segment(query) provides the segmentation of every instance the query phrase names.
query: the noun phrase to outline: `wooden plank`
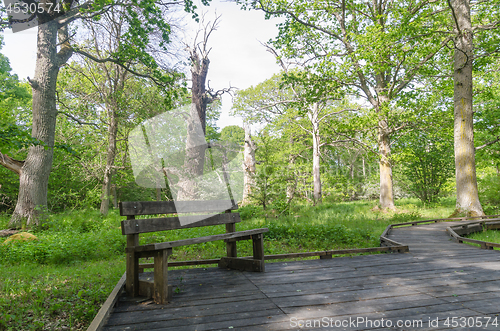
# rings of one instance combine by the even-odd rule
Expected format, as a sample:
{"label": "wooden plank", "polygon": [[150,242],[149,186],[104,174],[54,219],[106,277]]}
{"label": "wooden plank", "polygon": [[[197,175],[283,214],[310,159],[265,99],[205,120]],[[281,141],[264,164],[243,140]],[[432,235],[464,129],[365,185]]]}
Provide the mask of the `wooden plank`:
{"label": "wooden plank", "polygon": [[[148,219],[143,219],[125,220],[121,222],[122,232],[123,235],[132,234],[179,229],[208,226],[242,222],[239,213],[234,213],[228,214],[205,215],[200,215],[182,216],[183,226],[181,223],[179,217],[154,218]],[[206,216],[206,218],[199,220],[201,216]]]}
{"label": "wooden plank", "polygon": [[486,218],[493,218],[490,220],[500,220],[500,218],[497,219],[500,215],[485,215],[487,216],[466,217],[447,218],[437,219],[426,220],[409,222],[400,223],[392,224],[392,227],[397,227],[411,225],[415,225],[427,223],[433,223],[449,221],[457,220],[458,221],[464,221],[471,220],[477,218],[483,219]]}
{"label": "wooden plank", "polygon": [[[184,261],[169,261],[168,265],[170,266],[168,267],[188,266],[203,265],[218,264],[220,257],[215,259],[194,260]],[[139,264],[139,269],[150,269],[154,268],[154,263],[146,263],[142,264]]]}
{"label": "wooden plank", "polygon": [[87,331],[100,331],[105,324],[110,314],[112,309],[115,305],[118,300],[120,293],[125,286],[126,278],[126,274],[125,272],[104,303],[88,328]]}
{"label": "wooden plank", "polygon": [[119,202],[120,216],[139,215],[169,214],[178,213],[214,212],[221,212],[227,210],[238,210],[238,205],[232,205],[231,200],[210,200],[206,201],[134,201]]}
{"label": "wooden plank", "polygon": [[404,245],[396,241],[390,239],[386,237],[382,237],[381,235],[380,239],[381,243],[390,244],[388,245],[397,246],[404,246]]}
{"label": "wooden plank", "polygon": [[[227,256],[230,257],[237,257],[237,249],[236,242],[234,242],[226,241],[226,248]],[[226,224],[226,233],[232,233],[236,232],[236,230],[235,223],[228,223],[230,224]]]}
{"label": "wooden plank", "polygon": [[[402,253],[408,251],[408,246],[405,245],[401,246],[379,247],[355,249],[333,250],[326,251],[306,252],[282,254],[272,254],[264,255],[264,260],[284,259],[288,259],[317,256],[321,258],[324,256],[357,254],[361,253],[380,252],[398,252]],[[221,259],[208,259],[204,260],[176,261],[169,262],[169,266],[173,267],[184,266],[204,265],[209,264],[218,264]],[[151,264],[140,264],[139,267],[144,269],[147,268],[153,268],[155,265]],[[252,259],[253,256],[240,257],[246,259]],[[388,265],[385,261],[382,265]],[[249,239],[252,237],[248,235]]]}
{"label": "wooden plank", "polygon": [[[138,296],[139,294],[138,272],[139,270],[138,262],[139,258],[134,251],[126,251],[126,290],[129,296],[134,297]],[[139,236],[136,234],[127,235],[127,248],[133,248],[139,244]]]}
{"label": "wooden plank", "polygon": [[253,258],[257,260],[264,260],[264,251],[263,238],[263,234],[258,234],[256,235],[252,235],[253,251]]}
{"label": "wooden plank", "polygon": [[168,260],[169,250],[162,250],[157,252],[154,258],[154,293],[153,297],[156,304],[167,304],[172,298],[172,290],[169,291],[168,278]]}
{"label": "wooden plank", "polygon": [[381,235],[380,237],[387,237],[387,236],[390,232],[391,228],[392,230],[392,225],[388,225],[384,231]]}
{"label": "wooden plank", "polygon": [[181,240],[175,241],[152,244],[145,245],[133,247],[127,247],[126,250],[129,251],[141,252],[148,251],[160,250],[170,248],[183,246],[195,244],[220,240],[236,238],[270,231],[266,228],[260,228],[232,233],[215,235],[195,238]]}
{"label": "wooden plank", "polygon": [[148,298],[153,298],[154,290],[154,284],[153,280],[143,280],[139,279],[139,296],[142,296]]}
{"label": "wooden plank", "polygon": [[263,272],[265,268],[264,264],[264,260],[247,259],[231,257],[222,257],[218,263],[219,268],[225,268],[243,271]]}
{"label": "wooden plank", "polygon": [[[408,251],[408,246],[402,245],[403,246],[380,247],[353,249],[330,250],[326,251],[304,252],[295,253],[277,254],[273,254],[265,255],[264,258],[266,260],[281,259],[287,259],[309,257],[317,256],[319,257],[327,255],[343,255],[364,253],[375,252],[404,252]],[[252,258],[250,257],[243,257],[246,258]]]}

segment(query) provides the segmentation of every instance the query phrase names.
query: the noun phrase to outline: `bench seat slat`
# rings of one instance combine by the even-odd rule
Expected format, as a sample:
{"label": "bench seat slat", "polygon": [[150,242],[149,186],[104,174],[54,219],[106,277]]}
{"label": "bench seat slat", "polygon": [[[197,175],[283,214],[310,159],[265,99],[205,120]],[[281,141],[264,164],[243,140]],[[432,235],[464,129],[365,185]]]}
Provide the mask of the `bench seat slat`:
{"label": "bench seat slat", "polygon": [[[223,213],[225,214],[205,215],[182,216],[183,222],[188,224],[182,225],[178,217],[155,218],[145,219],[131,219],[122,221],[122,235],[161,231],[199,227],[224,224],[242,222],[239,213]],[[201,216],[208,216],[207,218],[197,221]]]}
{"label": "bench seat slat", "polygon": [[131,247],[126,248],[127,252],[138,252],[153,251],[165,249],[182,246],[213,241],[229,239],[239,239],[237,238],[247,239],[246,237],[253,235],[264,233],[270,230],[267,228],[258,228],[260,229],[255,229],[230,233],[208,236],[167,242]]}
{"label": "bench seat slat", "polygon": [[119,208],[121,216],[130,216],[143,215],[162,214],[185,213],[192,213],[201,212],[206,213],[215,212],[219,212],[227,210],[237,210],[238,206],[232,204],[230,200],[209,200],[207,201],[132,201],[120,202]]}

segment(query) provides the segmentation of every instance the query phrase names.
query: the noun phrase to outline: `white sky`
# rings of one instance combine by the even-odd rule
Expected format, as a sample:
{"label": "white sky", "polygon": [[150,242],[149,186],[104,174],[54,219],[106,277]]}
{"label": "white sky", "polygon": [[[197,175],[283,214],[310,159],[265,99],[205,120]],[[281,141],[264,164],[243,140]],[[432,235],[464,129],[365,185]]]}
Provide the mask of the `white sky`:
{"label": "white sky", "polygon": [[[210,35],[209,44],[212,48],[209,55],[210,63],[208,77],[211,87],[217,90],[231,86],[242,89],[258,84],[279,71],[280,67],[276,64],[273,56],[267,52],[260,42],[265,42],[277,35],[276,20],[265,20],[263,12],[240,10],[236,4],[217,0],[213,0],[210,6],[202,9],[206,12],[205,20],[213,20],[215,11],[221,16],[218,29]],[[4,45],[1,52],[8,57],[14,72],[22,79],[34,76],[36,56],[36,38],[37,30],[35,28],[13,34],[9,29],[4,32]],[[229,116],[229,111],[231,107],[231,98],[228,94],[222,98],[223,107],[221,116],[217,126],[221,128],[228,125],[242,125],[242,119]],[[191,44],[190,40],[186,40],[187,44]],[[201,9],[204,6],[197,6]]]}

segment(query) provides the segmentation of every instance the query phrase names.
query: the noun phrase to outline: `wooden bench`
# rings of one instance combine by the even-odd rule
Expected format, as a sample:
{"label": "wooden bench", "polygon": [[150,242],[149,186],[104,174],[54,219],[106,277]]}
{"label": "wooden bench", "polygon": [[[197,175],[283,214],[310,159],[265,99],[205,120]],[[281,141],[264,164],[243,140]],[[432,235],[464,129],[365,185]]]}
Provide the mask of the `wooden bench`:
{"label": "wooden bench", "polygon": [[[230,212],[238,208],[236,204],[228,204],[228,201],[175,201],[150,201],[146,202],[120,202],[120,215],[128,218],[121,222],[122,234],[127,236],[126,257],[126,291],[129,296],[134,297],[141,295],[152,296],[155,302],[159,304],[165,304],[172,300],[172,286],[168,284],[168,256],[172,254],[172,248],[194,244],[222,240],[226,241],[227,251],[227,257],[221,257],[218,263],[218,267],[249,271],[263,272],[265,270],[263,244],[263,233],[269,230],[265,228],[255,229],[244,231],[236,231],[235,224],[241,221],[240,214]],[[218,225],[225,224],[226,233],[216,235],[144,245],[139,245],[139,234],[142,233]],[[154,283],[139,280],[139,273],[145,266],[139,264],[139,258],[150,258],[154,258],[154,264],[147,267],[154,267]],[[237,257],[236,242],[242,240],[253,240],[253,259]],[[176,210],[176,206],[183,213],[202,213],[219,212],[226,207],[225,213],[213,214],[201,220],[200,215],[178,216],[171,217],[135,219],[139,215],[174,214],[182,214]],[[201,260],[200,263],[186,263],[186,265],[203,264]]]}

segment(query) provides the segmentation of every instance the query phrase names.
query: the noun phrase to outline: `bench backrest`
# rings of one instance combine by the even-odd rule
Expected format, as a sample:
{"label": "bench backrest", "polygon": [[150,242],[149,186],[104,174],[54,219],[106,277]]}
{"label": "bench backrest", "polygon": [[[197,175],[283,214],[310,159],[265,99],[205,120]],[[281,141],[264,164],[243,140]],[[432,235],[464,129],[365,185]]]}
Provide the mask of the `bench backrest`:
{"label": "bench backrest", "polygon": [[[120,202],[120,216],[127,216],[127,220],[121,221],[122,234],[126,235],[169,230],[225,224],[232,224],[242,222],[238,213],[231,213],[231,210],[235,210],[239,207],[230,201],[222,200],[213,200],[211,201],[164,201],[130,202]],[[135,216],[142,215],[170,214],[219,212],[224,209],[227,212],[222,214],[182,216],[182,225],[178,216],[172,217],[152,218],[136,219]]]}

